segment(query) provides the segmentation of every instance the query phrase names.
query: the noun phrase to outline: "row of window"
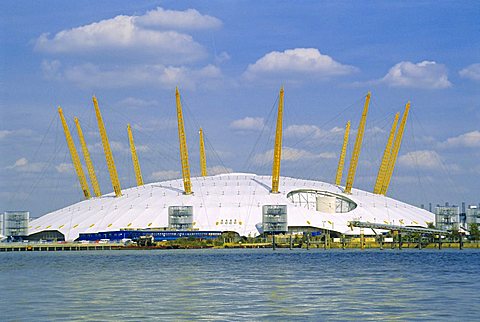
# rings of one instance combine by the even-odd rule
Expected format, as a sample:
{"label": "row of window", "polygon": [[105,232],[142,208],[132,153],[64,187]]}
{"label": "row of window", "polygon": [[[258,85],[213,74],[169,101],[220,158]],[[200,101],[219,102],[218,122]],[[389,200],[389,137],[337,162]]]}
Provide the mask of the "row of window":
{"label": "row of window", "polygon": [[[226,220],[221,219],[221,220],[216,222],[217,227],[219,224],[222,225],[232,225],[232,224],[236,225],[237,223],[237,219],[224,219]],[[238,221],[238,224],[241,225],[242,225],[242,221]]]}

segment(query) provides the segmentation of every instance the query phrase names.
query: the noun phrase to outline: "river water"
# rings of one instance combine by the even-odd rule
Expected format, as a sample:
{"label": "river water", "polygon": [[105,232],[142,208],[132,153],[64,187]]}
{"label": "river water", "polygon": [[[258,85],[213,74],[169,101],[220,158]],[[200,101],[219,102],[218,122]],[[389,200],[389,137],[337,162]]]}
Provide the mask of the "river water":
{"label": "river water", "polygon": [[0,253],[0,321],[137,321],[141,320],[252,321],[279,321],[306,320],[311,321],[376,320],[475,321],[480,319],[480,251],[472,250],[321,250],[255,249],[211,250],[148,250],[61,252]]}

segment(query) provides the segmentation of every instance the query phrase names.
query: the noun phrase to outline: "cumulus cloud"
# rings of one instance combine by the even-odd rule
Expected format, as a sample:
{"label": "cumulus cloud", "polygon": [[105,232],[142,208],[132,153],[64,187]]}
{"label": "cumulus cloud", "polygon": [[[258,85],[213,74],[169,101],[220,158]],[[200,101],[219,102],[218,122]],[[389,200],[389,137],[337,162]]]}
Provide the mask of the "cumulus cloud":
{"label": "cumulus cloud", "polygon": [[257,131],[261,130],[265,126],[264,119],[260,117],[244,117],[246,118],[235,120],[230,123],[230,127],[235,130],[250,131]]}
{"label": "cumulus cloud", "polygon": [[294,124],[286,127],[284,131],[284,137],[289,138],[306,138],[310,140],[323,140],[327,139],[330,140],[335,141],[339,138],[343,137],[345,130],[344,128],[334,127],[329,130],[324,130],[319,127],[314,125],[302,124]]}
{"label": "cumulus cloud", "polygon": [[464,78],[466,78],[477,81],[480,81],[480,63],[474,63],[476,64],[472,64],[459,71],[459,75]]}
{"label": "cumulus cloud", "polygon": [[455,137],[449,138],[440,144],[441,147],[449,148],[460,147],[476,148],[480,147],[480,131],[476,130],[477,131],[473,131],[465,133]]}
{"label": "cumulus cloud", "polygon": [[315,48],[297,48],[293,49],[288,49],[282,52],[276,51],[268,53],[254,63],[249,65],[243,76],[249,79],[265,76],[283,74],[294,75],[309,75],[313,77],[323,78],[333,76],[349,74],[356,71],[355,67],[341,64],[328,55],[321,54],[319,50]]}
{"label": "cumulus cloud", "polygon": [[42,34],[36,41],[34,50],[52,54],[96,54],[121,56],[122,55],[131,59],[136,57],[144,59],[148,56],[167,59],[173,61],[191,62],[205,57],[205,48],[195,41],[191,35],[177,31],[184,29],[202,29],[215,28],[221,26],[221,21],[216,18],[202,15],[197,10],[175,11],[158,8],[140,16],[131,16],[121,15],[82,26],[60,31],[52,36],[46,33]]}
{"label": "cumulus cloud", "polygon": [[198,86],[214,86],[220,83],[223,76],[221,71],[218,67],[211,65],[196,69],[184,66],[146,65],[139,65],[129,66],[122,68],[101,68],[97,65],[89,63],[65,68],[61,74],[56,76],[74,83],[83,88],[122,88],[134,86],[136,87],[151,86],[169,89],[179,84],[184,88],[194,89]]}
{"label": "cumulus cloud", "polygon": [[172,170],[165,170],[161,171],[157,171],[152,173],[150,177],[154,180],[166,180],[175,179],[180,177],[180,171]]}
{"label": "cumulus cloud", "polygon": [[42,163],[30,163],[25,157],[23,157],[19,159],[12,165],[5,168],[13,170],[20,172],[40,172],[46,164]]}
{"label": "cumulus cloud", "polygon": [[164,29],[185,30],[194,30],[218,28],[222,26],[221,20],[208,15],[203,15],[195,9],[188,9],[184,11],[166,10],[159,7],[154,10],[148,11],[144,16],[135,17],[135,23],[142,26],[157,27]]}
{"label": "cumulus cloud", "polygon": [[421,150],[409,152],[399,157],[398,162],[402,165],[413,168],[436,169],[441,168],[442,164],[441,158],[439,154],[435,151],[431,150]]}
{"label": "cumulus cloud", "polygon": [[[336,158],[336,154],[332,152],[324,152],[319,154],[315,154],[311,152],[305,150],[287,147],[283,147],[282,152],[281,159],[284,161],[295,161],[303,159],[318,159],[322,158],[325,159],[329,159]],[[259,164],[264,164],[271,163],[273,159],[273,149],[267,151],[263,153],[256,154],[253,159],[254,163]]]}
{"label": "cumulus cloud", "polygon": [[385,76],[379,81],[393,87],[407,87],[416,88],[439,89],[451,87],[451,83],[448,79],[446,66],[432,61],[423,61],[419,63],[414,63],[406,61],[403,61],[393,66]]}

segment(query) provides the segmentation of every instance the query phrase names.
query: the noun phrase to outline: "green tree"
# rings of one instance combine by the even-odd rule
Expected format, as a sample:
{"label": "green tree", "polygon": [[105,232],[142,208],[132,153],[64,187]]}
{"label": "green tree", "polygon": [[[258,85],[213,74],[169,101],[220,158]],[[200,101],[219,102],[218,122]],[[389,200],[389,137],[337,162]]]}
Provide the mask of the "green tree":
{"label": "green tree", "polygon": [[469,225],[469,229],[470,235],[473,240],[479,240],[480,238],[480,234],[479,225],[477,223],[473,223]]}

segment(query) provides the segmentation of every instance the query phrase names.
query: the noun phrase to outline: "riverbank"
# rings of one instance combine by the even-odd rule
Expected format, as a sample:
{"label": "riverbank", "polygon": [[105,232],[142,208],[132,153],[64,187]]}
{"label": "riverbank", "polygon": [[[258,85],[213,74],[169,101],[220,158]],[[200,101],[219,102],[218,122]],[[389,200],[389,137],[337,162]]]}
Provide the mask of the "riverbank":
{"label": "riverbank", "polygon": [[[273,248],[273,244],[269,242],[246,243],[238,242],[225,243],[202,241],[183,241],[179,242],[173,241],[168,242],[160,242],[150,246],[125,245],[120,243],[110,243],[100,244],[96,243],[90,244],[68,243],[18,244],[20,243],[7,243],[0,245],[0,252],[25,252],[32,251],[36,252],[53,251],[87,251],[110,250],[157,250],[180,249],[205,249],[209,248],[216,249],[242,249]],[[480,242],[463,242],[462,248],[458,242],[443,242],[439,245],[438,243],[424,243],[404,242],[400,245],[397,243],[391,243],[365,242],[363,246],[358,242],[333,242],[327,243],[314,241],[307,243],[275,243],[275,248],[310,249],[415,249],[459,249],[463,248],[474,249],[480,249]]]}

